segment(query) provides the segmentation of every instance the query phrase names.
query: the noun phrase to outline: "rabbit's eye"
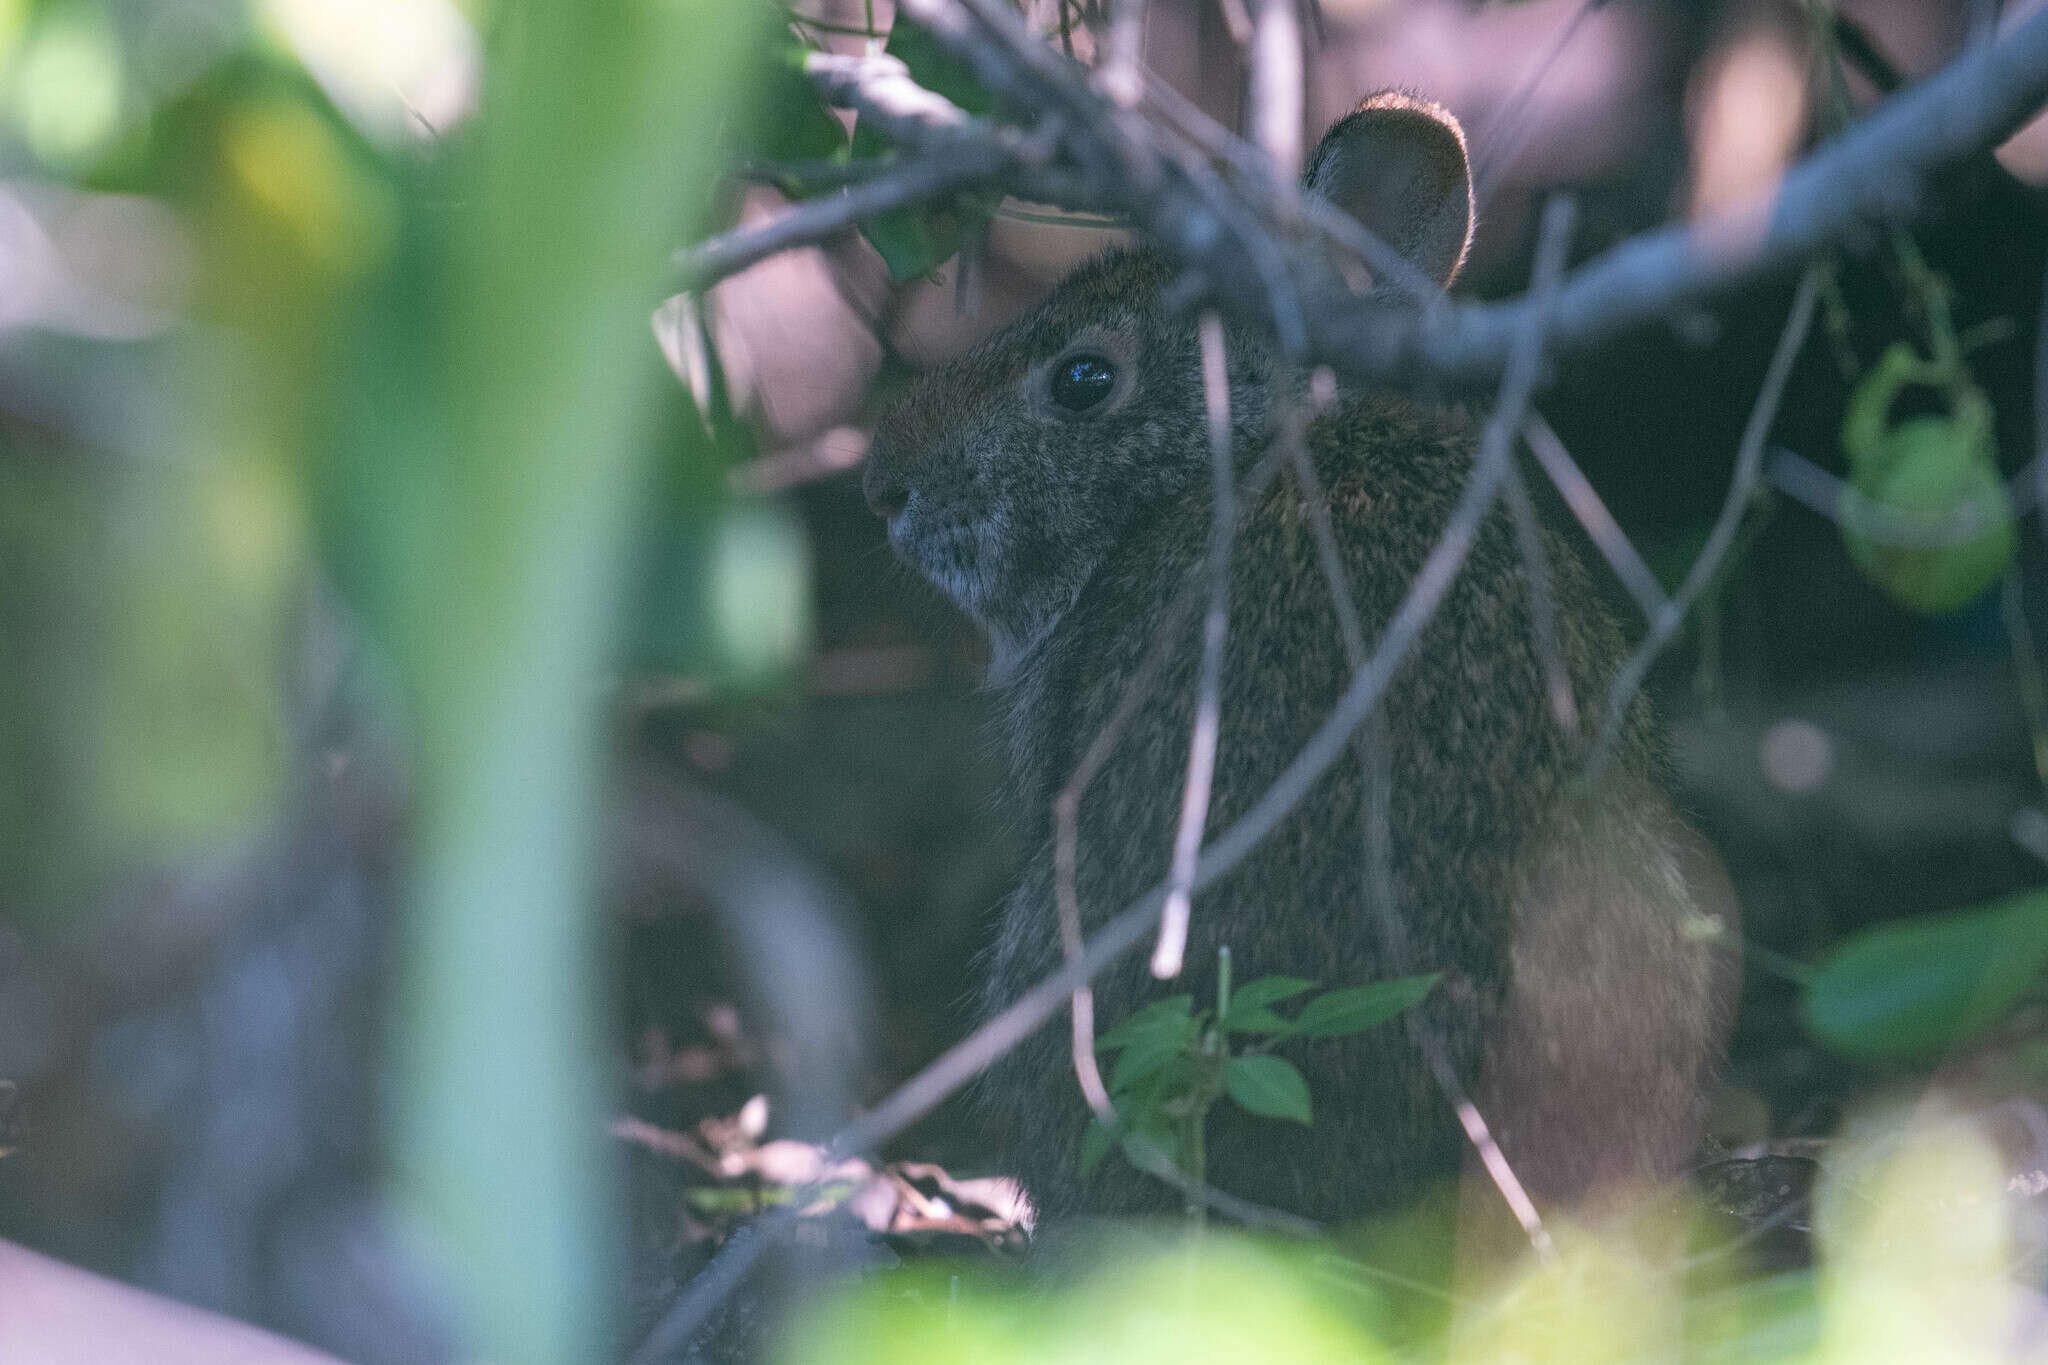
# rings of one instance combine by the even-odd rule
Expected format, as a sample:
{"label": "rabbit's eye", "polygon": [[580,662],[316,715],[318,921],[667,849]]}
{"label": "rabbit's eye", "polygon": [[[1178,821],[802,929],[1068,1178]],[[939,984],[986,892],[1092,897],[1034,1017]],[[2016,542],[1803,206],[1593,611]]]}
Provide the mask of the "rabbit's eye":
{"label": "rabbit's eye", "polygon": [[1050,387],[1051,396],[1060,407],[1077,414],[1092,408],[1107,398],[1115,387],[1116,373],[1114,365],[1105,357],[1092,353],[1080,353],[1062,360],[1052,372]]}

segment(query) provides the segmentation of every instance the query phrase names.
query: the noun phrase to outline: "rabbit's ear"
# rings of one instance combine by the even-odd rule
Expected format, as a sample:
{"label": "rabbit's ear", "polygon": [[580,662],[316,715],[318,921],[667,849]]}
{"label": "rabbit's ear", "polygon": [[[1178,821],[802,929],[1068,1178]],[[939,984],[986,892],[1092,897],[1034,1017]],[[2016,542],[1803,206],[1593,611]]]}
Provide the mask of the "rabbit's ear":
{"label": "rabbit's ear", "polygon": [[1442,285],[1448,285],[1463,263],[1472,232],[1474,208],[1465,140],[1456,118],[1434,102],[1391,90],[1368,97],[1324,135],[1304,173],[1304,187],[1350,214]]}

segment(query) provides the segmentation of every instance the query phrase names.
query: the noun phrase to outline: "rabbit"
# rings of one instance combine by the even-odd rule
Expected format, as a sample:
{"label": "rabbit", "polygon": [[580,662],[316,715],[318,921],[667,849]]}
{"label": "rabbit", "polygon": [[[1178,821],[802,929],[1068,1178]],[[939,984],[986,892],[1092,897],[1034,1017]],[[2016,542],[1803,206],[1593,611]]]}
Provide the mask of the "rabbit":
{"label": "rabbit", "polygon": [[[1094,982],[1096,1019],[1105,1028],[1171,992],[1212,1000],[1218,946],[1230,947],[1238,982],[1280,973],[1339,987],[1432,970],[1443,977],[1414,1015],[1486,1118],[1517,1177],[1542,1201],[1567,1202],[1677,1173],[1694,1147],[1732,1009],[1734,908],[1718,865],[1666,796],[1670,773],[1645,702],[1638,701],[1598,782],[1579,781],[1586,749],[1552,717],[1531,630],[1530,589],[1511,520],[1497,508],[1430,624],[1392,680],[1374,720],[1389,776],[1384,864],[1408,959],[1399,962],[1368,893],[1364,764],[1338,763],[1240,866],[1196,896],[1182,979],[1154,981],[1142,953],[1125,954]],[[985,1007],[998,1010],[1063,963],[1054,892],[1054,799],[1119,701],[1181,593],[1206,583],[1212,477],[1196,323],[1161,301],[1177,270],[1143,245],[1113,249],[1066,278],[1037,310],[919,379],[876,423],[862,485],[896,552],[983,626],[1028,862],[986,957]],[[1458,1121],[1407,1028],[1392,1023],[1355,1036],[1281,1044],[1309,1080],[1316,1116],[1306,1128],[1215,1106],[1206,1128],[1208,1182],[1233,1196],[1316,1219],[1385,1212],[1458,1173],[1466,1159]],[[1232,560],[1210,831],[1242,815],[1323,721],[1351,676],[1301,488],[1283,473],[1240,511]],[[1475,458],[1474,421],[1392,392],[1341,389],[1305,430],[1367,636],[1389,619],[1445,524]],[[1464,136],[1453,116],[1430,101],[1393,91],[1368,98],[1327,132],[1308,164],[1303,188],[1356,217],[1441,285],[1456,276],[1472,234],[1473,206]],[[1077,888],[1086,930],[1121,910],[1164,876],[1185,780],[1199,672],[1201,612],[1184,611],[1154,686],[1079,805]],[[1063,1029],[1043,1028],[989,1070],[978,1100],[1043,1218],[1166,1212],[1182,1194],[1112,1158],[1084,1177],[1079,1155],[1088,1120]],[[1567,540],[1545,528],[1560,651],[1576,696],[1604,699],[1625,644]],[[1268,449],[1278,417],[1307,390],[1262,337],[1234,327],[1226,335],[1232,453],[1240,478]]]}

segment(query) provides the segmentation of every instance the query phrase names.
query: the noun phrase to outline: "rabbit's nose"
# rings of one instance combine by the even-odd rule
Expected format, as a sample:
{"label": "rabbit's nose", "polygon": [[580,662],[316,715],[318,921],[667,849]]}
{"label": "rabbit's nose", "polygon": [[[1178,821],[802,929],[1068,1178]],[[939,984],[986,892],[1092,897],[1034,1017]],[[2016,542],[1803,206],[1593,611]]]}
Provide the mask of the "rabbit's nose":
{"label": "rabbit's nose", "polygon": [[892,520],[907,507],[910,491],[905,483],[872,462],[863,475],[863,492],[867,503],[873,512],[886,521]]}

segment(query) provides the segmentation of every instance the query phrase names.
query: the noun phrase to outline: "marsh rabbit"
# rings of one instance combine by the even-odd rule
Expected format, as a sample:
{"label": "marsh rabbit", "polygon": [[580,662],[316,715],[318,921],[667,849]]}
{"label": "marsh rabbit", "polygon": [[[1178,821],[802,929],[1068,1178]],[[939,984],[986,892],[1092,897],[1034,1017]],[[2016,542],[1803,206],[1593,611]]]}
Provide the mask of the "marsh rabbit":
{"label": "marsh rabbit", "polygon": [[[1583,781],[1586,746],[1553,717],[1531,631],[1530,585],[1509,516],[1497,509],[1377,713],[1390,787],[1382,857],[1408,960],[1397,962],[1367,891],[1363,764],[1340,762],[1236,870],[1197,896],[1182,979],[1155,981],[1142,951],[1126,954],[1094,984],[1099,1028],[1175,991],[1211,999],[1218,944],[1231,947],[1238,981],[1276,973],[1347,986],[1429,969],[1445,974],[1413,1022],[1437,1041],[1531,1192],[1554,1202],[1675,1172],[1695,1144],[1703,1085],[1724,1039],[1732,996],[1729,903],[1716,866],[1665,796],[1665,762],[1644,703],[1637,703],[1598,782]],[[1062,964],[1053,888],[1053,800],[1119,701],[1179,596],[1204,578],[1212,496],[1197,322],[1161,302],[1176,268],[1151,248],[1115,249],[1070,276],[1039,309],[917,381],[876,427],[863,486],[896,551],[985,628],[1028,862],[987,958],[986,1007],[998,1009]],[[1209,1181],[1230,1194],[1323,1220],[1386,1210],[1461,1168],[1461,1130],[1407,1030],[1390,1024],[1358,1036],[1283,1044],[1309,1080],[1317,1117],[1310,1128],[1216,1107],[1206,1130]],[[1210,834],[1242,815],[1322,722],[1351,675],[1301,487],[1283,471],[1238,513]],[[1475,458],[1475,422],[1391,392],[1342,389],[1305,428],[1369,646],[1439,537]],[[1427,101],[1392,92],[1369,98],[1330,130],[1311,159],[1304,186],[1370,227],[1441,284],[1456,274],[1469,242],[1473,205],[1463,135],[1449,114]],[[1185,780],[1201,653],[1201,611],[1182,611],[1162,672],[1080,805],[1077,888],[1089,930],[1156,885],[1165,873]],[[1113,1158],[1084,1179],[1078,1157],[1089,1117],[1072,1072],[1067,1029],[1046,1026],[992,1069],[979,1095],[1043,1216],[1175,1209],[1181,1195]],[[1576,697],[1601,705],[1625,644],[1565,538],[1545,531],[1562,655]],[[1233,327],[1226,336],[1234,461],[1241,478],[1268,451],[1281,409],[1307,390],[1261,337]]]}

